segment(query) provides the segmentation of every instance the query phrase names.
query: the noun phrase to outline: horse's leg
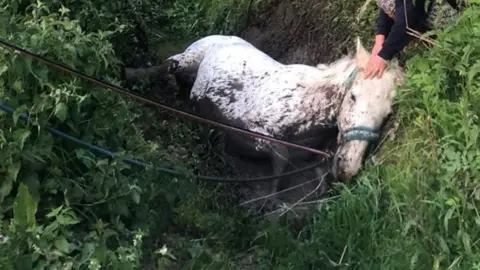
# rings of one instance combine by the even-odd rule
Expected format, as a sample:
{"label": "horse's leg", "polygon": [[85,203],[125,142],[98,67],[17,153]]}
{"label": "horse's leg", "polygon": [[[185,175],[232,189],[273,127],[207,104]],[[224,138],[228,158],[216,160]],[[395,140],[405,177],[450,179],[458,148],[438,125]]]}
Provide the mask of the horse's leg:
{"label": "horse's leg", "polygon": [[125,68],[123,71],[122,75],[122,79],[123,79],[129,82],[142,81],[150,80],[151,78],[163,75],[166,75],[168,71],[168,63],[164,63],[162,64],[157,66],[153,66],[149,68]]}
{"label": "horse's leg", "polygon": [[319,184],[317,192],[320,196],[323,196],[328,190],[328,184],[326,176],[327,174],[325,168],[316,167],[314,170],[316,177],[319,182]]}
{"label": "horse's leg", "polygon": [[[195,51],[185,51],[185,52],[174,55],[166,59],[164,62],[159,65],[148,68],[125,68],[122,75],[128,81],[137,81],[143,79],[150,79],[154,77],[170,74],[177,74],[180,76],[186,76],[183,74],[195,74],[198,69],[203,56],[204,55]],[[187,82],[184,83],[190,86],[191,81]]]}
{"label": "horse's leg", "polygon": [[[283,173],[289,162],[289,153],[288,148],[282,145],[274,144],[271,149],[273,174],[275,176],[279,176]],[[278,202],[278,195],[275,194],[279,191],[280,185],[280,177],[273,179],[270,191],[271,195],[272,203]]]}

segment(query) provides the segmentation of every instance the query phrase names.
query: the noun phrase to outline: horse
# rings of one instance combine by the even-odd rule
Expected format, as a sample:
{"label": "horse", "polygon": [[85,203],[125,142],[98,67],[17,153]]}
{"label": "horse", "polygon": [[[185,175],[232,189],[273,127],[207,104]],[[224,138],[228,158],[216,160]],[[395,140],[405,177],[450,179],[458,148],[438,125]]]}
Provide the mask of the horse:
{"label": "horse", "polygon": [[[190,90],[189,99],[194,109],[200,116],[266,135],[315,148],[322,147],[329,136],[335,132],[338,147],[333,158],[332,173],[335,179],[345,182],[355,176],[362,166],[365,152],[370,142],[377,139],[379,129],[386,118],[391,114],[396,85],[403,82],[403,71],[395,60],[388,64],[381,78],[364,79],[361,73],[368,61],[369,55],[357,37],[355,56],[349,54],[331,63],[312,66],[301,64],[281,64],[240,37],[223,35],[210,35],[195,41],[182,52],[169,57],[161,64],[152,68],[139,70],[131,69],[125,71],[126,78],[131,80],[140,75],[155,76],[167,74],[188,74],[193,80],[193,85]],[[247,138],[226,130],[225,147],[233,144],[251,156],[268,157],[271,161],[273,175],[281,175],[291,159],[307,157],[305,152],[256,138]],[[271,192],[277,192],[280,179],[275,179],[273,183]]]}

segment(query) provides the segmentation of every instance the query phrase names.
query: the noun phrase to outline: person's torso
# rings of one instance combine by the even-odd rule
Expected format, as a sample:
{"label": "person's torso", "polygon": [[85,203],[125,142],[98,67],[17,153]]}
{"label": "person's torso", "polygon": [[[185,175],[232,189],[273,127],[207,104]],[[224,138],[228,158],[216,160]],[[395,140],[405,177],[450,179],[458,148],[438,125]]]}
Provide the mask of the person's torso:
{"label": "person's torso", "polygon": [[396,7],[402,4],[407,5],[407,6],[411,5],[414,7],[407,12],[414,12],[413,17],[416,18],[424,17],[422,16],[426,13],[425,6],[425,0],[416,0],[415,3],[412,3],[412,0],[377,0],[377,4],[390,18],[395,19],[395,17]]}

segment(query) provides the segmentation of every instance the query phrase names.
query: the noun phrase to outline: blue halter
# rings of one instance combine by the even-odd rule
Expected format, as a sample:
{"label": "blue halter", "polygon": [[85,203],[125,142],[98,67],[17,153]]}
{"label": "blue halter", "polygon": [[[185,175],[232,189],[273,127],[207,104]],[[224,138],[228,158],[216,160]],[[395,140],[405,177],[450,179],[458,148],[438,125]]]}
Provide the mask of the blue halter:
{"label": "blue halter", "polygon": [[346,130],[344,136],[345,141],[360,140],[370,141],[374,141],[378,139],[379,138],[379,134],[377,133],[376,129],[364,126],[356,126],[358,127],[353,127]]}
{"label": "blue halter", "polygon": [[[356,126],[358,127],[353,127],[346,130],[345,129],[344,137],[345,141],[360,140],[370,141],[374,141],[378,139],[379,135],[376,129],[370,127],[362,126]],[[352,85],[354,80],[358,72],[358,68],[356,66],[355,68],[349,76],[345,82],[345,85],[348,90]]]}

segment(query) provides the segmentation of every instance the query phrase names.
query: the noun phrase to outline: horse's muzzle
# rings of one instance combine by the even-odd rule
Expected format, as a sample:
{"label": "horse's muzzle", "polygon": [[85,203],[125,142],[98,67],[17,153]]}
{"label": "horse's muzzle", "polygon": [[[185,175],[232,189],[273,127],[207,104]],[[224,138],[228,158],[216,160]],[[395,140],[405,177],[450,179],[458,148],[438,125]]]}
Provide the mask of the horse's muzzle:
{"label": "horse's muzzle", "polygon": [[364,155],[366,151],[368,145],[368,141],[360,140],[353,140],[351,141],[344,141],[340,146],[335,154],[333,158],[332,171],[333,175],[337,181],[344,182],[349,182],[358,172],[362,167]]}

